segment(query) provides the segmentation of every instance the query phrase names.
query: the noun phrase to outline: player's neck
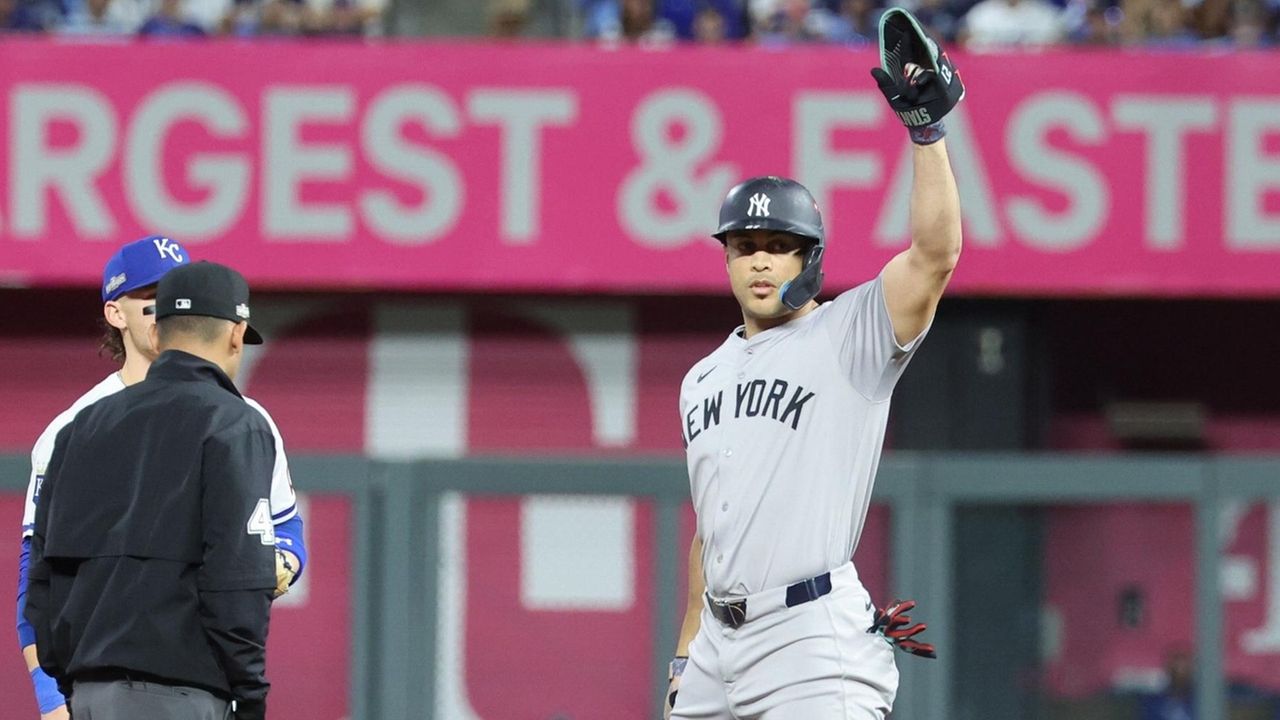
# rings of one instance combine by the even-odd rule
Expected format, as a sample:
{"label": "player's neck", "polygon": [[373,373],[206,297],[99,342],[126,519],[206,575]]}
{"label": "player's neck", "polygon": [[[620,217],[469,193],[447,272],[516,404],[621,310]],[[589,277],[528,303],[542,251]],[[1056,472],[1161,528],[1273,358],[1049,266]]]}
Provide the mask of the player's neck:
{"label": "player's neck", "polygon": [[146,376],[152,361],[140,353],[126,353],[125,361],[119,371],[119,376],[126,387],[130,386],[142,381]]}
{"label": "player's neck", "polygon": [[817,302],[811,300],[798,310],[778,316],[763,318],[750,317],[744,314],[744,338],[749,339],[760,333],[773,328],[778,327],[807,314],[817,307]]}

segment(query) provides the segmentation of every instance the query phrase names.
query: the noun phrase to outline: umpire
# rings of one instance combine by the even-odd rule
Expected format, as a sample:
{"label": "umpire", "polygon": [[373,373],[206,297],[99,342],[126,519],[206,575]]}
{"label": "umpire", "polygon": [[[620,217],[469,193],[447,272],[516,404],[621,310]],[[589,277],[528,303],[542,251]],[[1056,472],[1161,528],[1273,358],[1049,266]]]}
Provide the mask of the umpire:
{"label": "umpire", "polygon": [[262,338],[249,324],[249,288],[241,274],[225,266],[201,261],[172,269],[158,284],[151,341],[160,352],[144,381],[86,407],[58,435],[36,512],[26,617],[35,630],[41,667],[59,683],[75,720],[261,720],[266,714],[265,646],[275,577],[274,533],[269,502],[274,453],[273,435],[263,416],[245,403],[233,383],[247,344],[261,343]]}

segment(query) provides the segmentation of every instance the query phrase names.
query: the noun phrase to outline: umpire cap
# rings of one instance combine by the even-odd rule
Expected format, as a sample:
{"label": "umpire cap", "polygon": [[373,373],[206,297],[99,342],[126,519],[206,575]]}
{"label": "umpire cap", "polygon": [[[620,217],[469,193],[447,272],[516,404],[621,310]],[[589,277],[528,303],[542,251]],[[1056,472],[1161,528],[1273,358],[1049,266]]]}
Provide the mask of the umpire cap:
{"label": "umpire cap", "polygon": [[[154,310],[157,320],[172,316],[191,315],[225,319],[236,323],[249,321],[251,314],[249,304],[249,288],[246,280],[239,272],[227,266],[202,260],[176,268],[164,275],[158,285]],[[246,329],[244,340],[245,344],[261,344],[263,339],[260,333],[250,325]]]}

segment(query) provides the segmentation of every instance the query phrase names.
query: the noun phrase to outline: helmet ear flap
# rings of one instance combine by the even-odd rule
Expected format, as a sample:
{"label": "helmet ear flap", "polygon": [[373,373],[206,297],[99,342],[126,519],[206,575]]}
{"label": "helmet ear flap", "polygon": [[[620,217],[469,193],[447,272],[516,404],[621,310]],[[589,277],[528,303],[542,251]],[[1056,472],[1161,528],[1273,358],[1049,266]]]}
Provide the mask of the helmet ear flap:
{"label": "helmet ear flap", "polygon": [[792,310],[798,310],[802,308],[820,292],[823,281],[823,275],[821,262],[824,249],[823,244],[816,244],[807,251],[803,264],[803,269],[795,278],[783,284],[780,290],[781,301]]}

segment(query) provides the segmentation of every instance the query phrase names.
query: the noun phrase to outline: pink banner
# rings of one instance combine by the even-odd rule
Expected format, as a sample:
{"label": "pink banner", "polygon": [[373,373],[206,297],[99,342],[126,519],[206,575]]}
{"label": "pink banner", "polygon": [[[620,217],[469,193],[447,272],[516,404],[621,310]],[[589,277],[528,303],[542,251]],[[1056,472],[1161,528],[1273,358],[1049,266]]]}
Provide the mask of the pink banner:
{"label": "pink banner", "polygon": [[[258,286],[636,292],[723,292],[725,281],[715,242],[706,237],[725,189],[746,175],[791,174],[811,186],[826,214],[831,238],[827,287],[841,289],[862,281],[905,244],[910,171],[908,142],[866,73],[875,55],[832,48],[788,50],[680,48],[663,52],[527,45],[234,43],[85,45],[9,40],[0,46],[0,166],[0,281],[15,285],[95,284],[112,244],[157,231],[199,247],[200,256],[236,263]],[[1258,70],[1272,55],[1060,51],[1032,55],[958,57],[970,95],[949,121],[949,145],[964,202],[967,250],[952,287],[966,293],[1059,294],[1247,295],[1280,292],[1280,78]]]}

